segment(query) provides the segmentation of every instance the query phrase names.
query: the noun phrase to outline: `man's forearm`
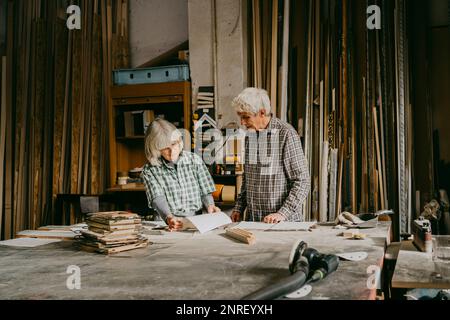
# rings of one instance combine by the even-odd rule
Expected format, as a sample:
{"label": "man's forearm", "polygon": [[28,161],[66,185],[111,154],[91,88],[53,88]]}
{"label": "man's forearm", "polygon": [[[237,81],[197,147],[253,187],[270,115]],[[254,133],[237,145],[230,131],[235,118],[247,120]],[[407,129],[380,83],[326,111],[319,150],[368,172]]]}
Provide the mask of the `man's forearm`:
{"label": "man's forearm", "polygon": [[310,189],[310,183],[309,179],[302,179],[295,182],[289,193],[289,194],[279,212],[286,218],[288,218],[296,212],[297,212],[306,199]]}
{"label": "man's forearm", "polygon": [[247,205],[246,196],[245,192],[242,192],[237,198],[235,206],[233,210],[234,211],[236,211],[242,214],[245,210]]}

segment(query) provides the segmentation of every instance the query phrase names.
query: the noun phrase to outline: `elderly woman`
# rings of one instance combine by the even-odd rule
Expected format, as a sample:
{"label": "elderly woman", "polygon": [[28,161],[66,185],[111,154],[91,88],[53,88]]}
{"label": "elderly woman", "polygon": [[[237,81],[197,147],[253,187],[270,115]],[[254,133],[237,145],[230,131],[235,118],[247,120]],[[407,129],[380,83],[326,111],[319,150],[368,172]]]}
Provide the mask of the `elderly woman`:
{"label": "elderly woman", "polygon": [[202,204],[208,213],[218,212],[221,210],[215,206],[212,194],[215,190],[215,186],[211,176],[202,160],[198,155],[183,150],[183,142],[181,133],[174,125],[162,119],[157,119],[150,124],[147,130],[145,140],[145,151],[148,162],[144,167],[142,175],[146,189],[149,206],[153,208],[168,225],[170,230],[179,230],[183,228],[182,217],[190,216],[202,213]]}

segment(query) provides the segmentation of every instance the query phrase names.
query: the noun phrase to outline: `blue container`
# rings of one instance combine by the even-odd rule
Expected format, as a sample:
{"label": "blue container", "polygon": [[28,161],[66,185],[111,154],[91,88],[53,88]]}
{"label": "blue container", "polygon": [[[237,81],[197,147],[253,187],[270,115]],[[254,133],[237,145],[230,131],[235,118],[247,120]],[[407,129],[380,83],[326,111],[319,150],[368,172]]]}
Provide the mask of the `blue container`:
{"label": "blue container", "polygon": [[189,65],[176,65],[174,66],[168,66],[147,68],[131,69],[121,69],[113,70],[113,80],[115,85],[145,84],[154,83],[174,82],[181,81],[185,81],[189,80]]}

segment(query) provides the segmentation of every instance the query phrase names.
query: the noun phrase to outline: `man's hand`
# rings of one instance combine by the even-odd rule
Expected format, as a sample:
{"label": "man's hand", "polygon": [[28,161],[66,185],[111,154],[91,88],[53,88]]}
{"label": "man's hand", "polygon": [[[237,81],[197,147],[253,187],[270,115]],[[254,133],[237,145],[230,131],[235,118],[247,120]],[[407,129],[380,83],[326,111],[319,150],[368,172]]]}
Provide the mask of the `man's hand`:
{"label": "man's hand", "polygon": [[232,222],[240,222],[241,218],[241,216],[240,212],[236,211],[233,211],[230,218],[231,218]]}
{"label": "man's hand", "polygon": [[271,224],[275,224],[281,222],[285,220],[285,218],[282,214],[278,213],[274,213],[266,216],[263,221],[266,223]]}
{"label": "man's hand", "polygon": [[207,212],[210,213],[216,213],[221,212],[221,209],[217,207],[214,205],[209,205],[207,208]]}
{"label": "man's hand", "polygon": [[182,229],[183,228],[183,224],[181,220],[175,217],[171,216],[169,216],[166,221],[169,227],[169,231],[177,231]]}

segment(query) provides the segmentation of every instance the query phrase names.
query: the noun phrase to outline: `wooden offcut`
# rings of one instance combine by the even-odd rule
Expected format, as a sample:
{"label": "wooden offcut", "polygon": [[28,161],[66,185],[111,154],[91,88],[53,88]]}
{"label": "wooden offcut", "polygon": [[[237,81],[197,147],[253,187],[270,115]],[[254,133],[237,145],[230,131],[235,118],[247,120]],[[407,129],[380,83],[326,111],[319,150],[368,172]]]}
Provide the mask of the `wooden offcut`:
{"label": "wooden offcut", "polygon": [[246,230],[235,228],[231,228],[233,229],[227,229],[225,234],[235,239],[247,244],[252,245],[256,243],[256,239],[253,233]]}

